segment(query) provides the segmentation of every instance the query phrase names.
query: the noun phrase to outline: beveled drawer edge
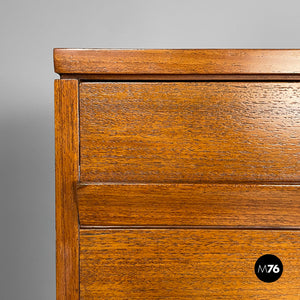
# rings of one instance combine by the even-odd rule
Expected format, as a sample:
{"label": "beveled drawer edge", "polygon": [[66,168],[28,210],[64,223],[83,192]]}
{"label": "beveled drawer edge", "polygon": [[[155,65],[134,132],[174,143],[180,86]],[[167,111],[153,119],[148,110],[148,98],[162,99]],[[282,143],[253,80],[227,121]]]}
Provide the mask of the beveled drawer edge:
{"label": "beveled drawer edge", "polygon": [[76,199],[77,198],[80,223],[80,228],[151,228],[155,229],[164,228],[200,228],[207,229],[211,228],[270,229],[278,228],[295,230],[300,229],[300,185],[240,184],[202,184],[108,184],[100,183],[95,185],[89,184],[81,184],[77,185]]}

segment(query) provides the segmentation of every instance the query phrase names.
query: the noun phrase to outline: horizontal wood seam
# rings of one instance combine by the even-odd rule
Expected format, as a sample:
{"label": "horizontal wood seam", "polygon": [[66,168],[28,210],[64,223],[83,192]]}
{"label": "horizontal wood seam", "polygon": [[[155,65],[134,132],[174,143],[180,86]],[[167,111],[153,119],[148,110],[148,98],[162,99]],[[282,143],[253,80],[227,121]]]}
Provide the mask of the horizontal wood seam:
{"label": "horizontal wood seam", "polygon": [[75,74],[61,74],[61,79],[76,79],[82,82],[179,82],[177,81],[184,82],[207,81],[221,82],[225,81],[232,82],[240,81],[247,82],[300,82],[300,75],[279,75],[281,74],[273,75],[238,75],[240,74],[221,75],[217,74],[213,75],[167,75],[139,75],[131,76],[131,74],[125,75],[115,75],[111,74],[111,75]]}
{"label": "horizontal wood seam", "polygon": [[133,185],[131,186],[140,185],[192,185],[244,185],[267,186],[300,186],[300,182],[298,181],[274,182],[252,181],[221,181],[223,182],[217,181],[203,181],[199,182],[192,183],[188,182],[172,182],[168,183],[160,182],[140,182],[142,183],[136,182],[78,182],[77,187],[78,188],[86,186],[111,185]]}
{"label": "horizontal wood seam", "polygon": [[100,230],[104,229],[123,230],[137,229],[138,230],[146,229],[153,230],[158,229],[156,230],[163,229],[178,229],[182,230],[187,229],[187,230],[191,229],[220,230],[278,230],[283,231],[281,230],[291,231],[291,230],[295,231],[300,230],[300,227],[289,227],[291,226],[286,227],[258,226],[207,226],[154,226],[148,225],[150,226],[124,226],[120,225],[116,226],[89,226],[85,225],[80,227],[80,231],[85,230]]}

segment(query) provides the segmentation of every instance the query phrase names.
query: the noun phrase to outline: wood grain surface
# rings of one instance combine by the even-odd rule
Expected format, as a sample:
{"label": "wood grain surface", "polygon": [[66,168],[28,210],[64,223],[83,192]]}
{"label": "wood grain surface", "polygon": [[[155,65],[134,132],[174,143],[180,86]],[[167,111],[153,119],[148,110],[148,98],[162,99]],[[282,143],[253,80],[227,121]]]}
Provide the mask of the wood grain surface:
{"label": "wood grain surface", "polygon": [[242,74],[300,74],[300,51],[291,49],[183,49],[77,49],[54,49],[54,58],[55,72],[62,74],[138,74]]}
{"label": "wood grain surface", "polygon": [[287,227],[300,228],[300,185],[295,186],[277,185],[221,184],[131,184],[127,185],[117,184],[113,185],[105,184],[103,185],[80,185],[77,191],[80,221],[81,226],[226,226],[249,227]]}
{"label": "wood grain surface", "polygon": [[158,81],[156,82],[165,81],[253,81],[257,82],[257,81],[290,82],[300,81],[300,74],[270,74],[272,75],[264,74],[258,74],[260,75],[252,74],[241,75],[237,74],[62,74],[61,77],[63,79],[76,79],[84,81],[147,81]]}
{"label": "wood grain surface", "polygon": [[193,182],[229,180],[234,181],[300,181],[300,108],[299,104],[300,94],[300,83],[294,82],[158,82],[111,82],[109,83],[80,83],[80,147],[81,181],[140,182]]}
{"label": "wood grain surface", "polygon": [[[56,229],[56,276],[57,300],[93,299],[290,299],[300,299],[300,103],[300,50],[236,49],[163,49],[54,49],[55,70],[64,79],[55,81]],[[256,278],[254,267],[256,260],[264,254],[275,254],[283,262],[283,274],[277,282],[265,283]]]}
{"label": "wood grain surface", "polygon": [[[300,296],[300,246],[300,231],[267,231],[245,230],[198,230],[159,229],[155,230],[80,230],[80,283],[81,299],[265,299],[281,299],[298,300]],[[283,272],[280,278],[272,283],[266,283],[259,280],[254,273],[254,266],[257,259],[264,254],[273,254],[280,258],[283,264]]]}
{"label": "wood grain surface", "polygon": [[55,166],[56,192],[56,299],[61,300],[70,299],[74,300],[79,299],[79,228],[77,202],[75,198],[76,184],[79,179],[79,157],[78,153],[79,149],[78,132],[78,80],[55,80],[55,156],[56,162]]}

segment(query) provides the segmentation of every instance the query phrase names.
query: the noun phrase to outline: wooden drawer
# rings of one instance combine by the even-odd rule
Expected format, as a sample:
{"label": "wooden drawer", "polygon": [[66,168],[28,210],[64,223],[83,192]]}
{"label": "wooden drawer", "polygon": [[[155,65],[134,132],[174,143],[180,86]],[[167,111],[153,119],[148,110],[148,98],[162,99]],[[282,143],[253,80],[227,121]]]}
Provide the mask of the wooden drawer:
{"label": "wooden drawer", "polygon": [[[80,290],[82,299],[296,299],[300,298],[300,289],[299,280],[300,276],[299,243],[300,235],[299,231],[273,231],[239,230],[200,230],[158,229],[156,230],[81,230],[80,237],[81,252],[80,257]],[[262,282],[256,277],[254,270],[255,263],[258,257],[266,253],[271,253],[281,258],[284,266],[284,272],[275,284]]]}
{"label": "wooden drawer", "polygon": [[80,149],[81,181],[137,182],[182,182],[217,181],[269,181],[300,180],[300,110],[299,106],[300,90],[300,83],[265,82],[110,82],[108,83],[81,83],[80,88]]}
{"label": "wooden drawer", "polygon": [[[300,299],[300,94],[300,50],[90,50],[55,49],[55,68],[62,78],[55,81],[56,185],[56,278],[58,300],[96,299]],[[261,281],[255,274],[254,267],[257,259],[266,254],[276,255],[283,263],[283,272],[280,278],[272,283]]]}
{"label": "wooden drawer", "polygon": [[249,227],[300,228],[300,205],[299,201],[300,195],[300,185],[232,184],[101,184],[82,185],[78,186],[77,197],[80,223],[82,227],[95,226],[222,226]]}

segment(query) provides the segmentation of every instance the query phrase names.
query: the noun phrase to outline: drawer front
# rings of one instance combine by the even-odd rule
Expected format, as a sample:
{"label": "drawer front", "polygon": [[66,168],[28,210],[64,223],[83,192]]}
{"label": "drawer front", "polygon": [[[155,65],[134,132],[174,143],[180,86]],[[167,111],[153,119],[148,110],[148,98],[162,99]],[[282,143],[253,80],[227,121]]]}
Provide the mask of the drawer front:
{"label": "drawer front", "polygon": [[300,181],[300,112],[299,108],[300,90],[300,83],[293,82],[119,82],[80,83],[80,181],[138,182],[182,182],[191,183],[203,181]]}
{"label": "drawer front", "polygon": [[[80,230],[80,291],[81,299],[296,299],[300,298],[300,262],[299,258],[300,254],[299,245],[300,231],[271,230],[267,231],[255,230],[217,230],[173,229],[139,230]],[[259,280],[255,275],[254,268],[256,260],[264,254],[272,254],[277,256],[283,264],[283,273],[277,281],[268,283]]]}
{"label": "drawer front", "polygon": [[77,196],[79,216],[81,226],[219,226],[295,228],[300,228],[300,185],[294,185],[228,184],[99,184],[93,185],[80,185],[77,191]]}

